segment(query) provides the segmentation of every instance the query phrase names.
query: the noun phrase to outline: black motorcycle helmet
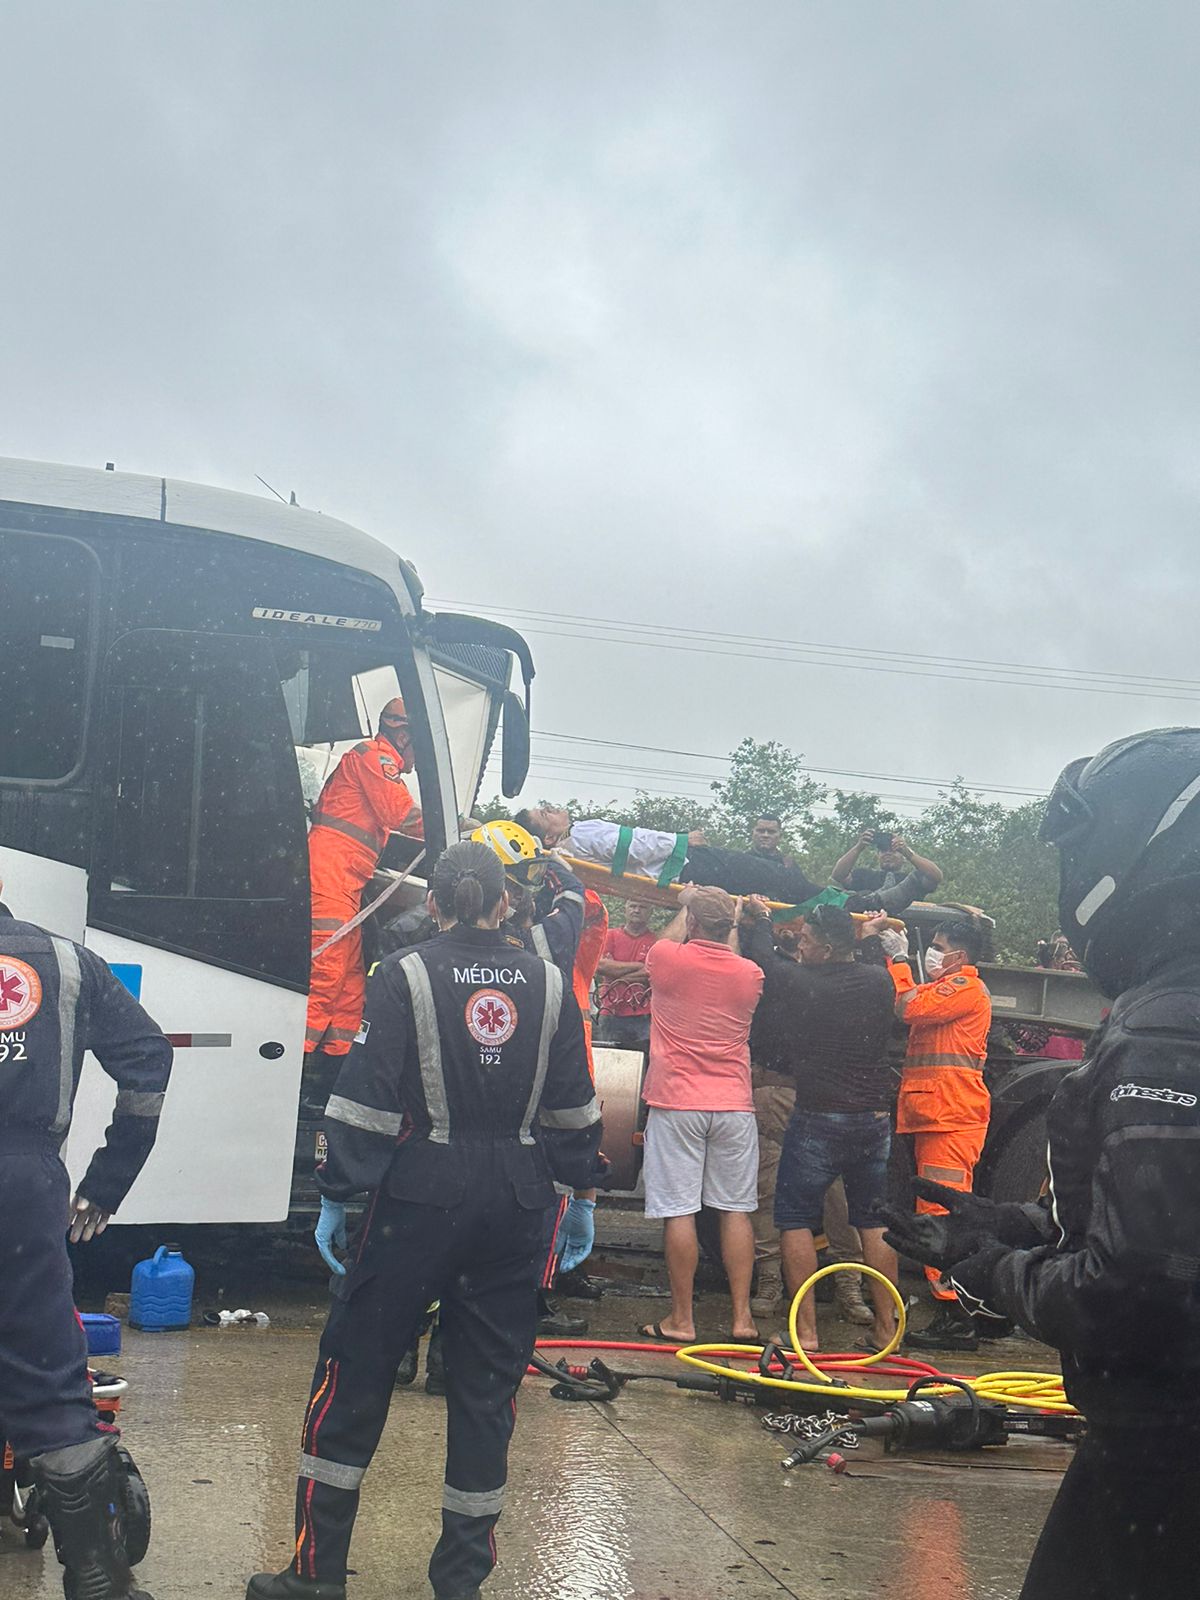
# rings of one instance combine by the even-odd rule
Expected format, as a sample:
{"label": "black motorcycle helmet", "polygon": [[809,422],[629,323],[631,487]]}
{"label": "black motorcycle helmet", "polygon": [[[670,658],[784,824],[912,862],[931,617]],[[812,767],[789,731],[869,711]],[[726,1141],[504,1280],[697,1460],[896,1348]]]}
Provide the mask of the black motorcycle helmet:
{"label": "black motorcycle helmet", "polygon": [[1112,743],[1095,756],[1074,761],[1063,771],[1048,802],[1039,837],[1058,846],[1060,854],[1060,915],[1062,931],[1103,993],[1114,998],[1176,949],[1200,947],[1200,765],[1200,728],[1177,727],[1148,731]]}

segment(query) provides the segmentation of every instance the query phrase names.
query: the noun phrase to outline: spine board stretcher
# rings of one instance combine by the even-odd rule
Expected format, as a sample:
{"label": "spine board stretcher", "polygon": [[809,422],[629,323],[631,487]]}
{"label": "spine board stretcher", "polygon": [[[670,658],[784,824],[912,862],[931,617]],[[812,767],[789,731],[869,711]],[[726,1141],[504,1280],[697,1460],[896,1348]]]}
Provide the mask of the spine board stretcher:
{"label": "spine board stretcher", "polygon": [[[584,885],[601,894],[626,899],[635,899],[673,912],[678,910],[678,897],[685,888],[696,886],[675,882],[663,887],[653,878],[632,873],[615,876],[608,867],[564,854],[562,858]],[[784,902],[767,901],[776,926],[803,920],[803,913]],[[888,917],[887,926],[902,931],[905,925],[902,918]],[[865,913],[851,913],[859,925],[865,920]],[[795,911],[794,917],[785,916],[788,911]]]}

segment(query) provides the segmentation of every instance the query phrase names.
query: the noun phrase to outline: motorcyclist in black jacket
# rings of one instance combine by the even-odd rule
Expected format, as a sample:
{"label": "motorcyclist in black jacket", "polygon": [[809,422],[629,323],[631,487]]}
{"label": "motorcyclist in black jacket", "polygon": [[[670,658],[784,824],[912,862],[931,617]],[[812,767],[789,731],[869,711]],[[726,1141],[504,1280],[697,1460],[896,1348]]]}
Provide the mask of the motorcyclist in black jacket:
{"label": "motorcyclist in black jacket", "polygon": [[890,1243],[948,1271],[962,1303],[979,1316],[1007,1317],[1060,1351],[1067,1394],[1089,1425],[1045,1525],[1022,1591],[1022,1600],[1184,1600],[1200,1588],[1200,1190],[1200,729],[1172,728],[1131,736],[1065,768],[1048,804],[1041,836],[1060,848],[1060,923],[1093,979],[1115,1001],[1083,1064],[1063,1080],[1048,1111],[1050,1207],[997,1205],[974,1196],[926,1195],[950,1207],[949,1215],[893,1219]]}

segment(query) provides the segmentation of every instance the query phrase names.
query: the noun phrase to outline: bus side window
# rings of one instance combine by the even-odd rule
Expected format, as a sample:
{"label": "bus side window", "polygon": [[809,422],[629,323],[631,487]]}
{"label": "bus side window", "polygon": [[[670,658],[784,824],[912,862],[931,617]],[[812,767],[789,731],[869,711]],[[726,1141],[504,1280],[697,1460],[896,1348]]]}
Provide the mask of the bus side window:
{"label": "bus side window", "polygon": [[3,576],[4,600],[0,617],[0,780],[48,782],[68,779],[81,760],[86,713],[93,610],[99,569],[90,551],[76,540],[5,531],[0,536],[0,572]]}
{"label": "bus side window", "polygon": [[278,675],[269,651],[261,640],[149,631],[125,637],[113,654],[106,705],[106,733],[111,743],[111,826],[98,842],[93,865],[94,919],[101,926],[303,986],[307,982],[308,906],[304,813],[291,733]]}

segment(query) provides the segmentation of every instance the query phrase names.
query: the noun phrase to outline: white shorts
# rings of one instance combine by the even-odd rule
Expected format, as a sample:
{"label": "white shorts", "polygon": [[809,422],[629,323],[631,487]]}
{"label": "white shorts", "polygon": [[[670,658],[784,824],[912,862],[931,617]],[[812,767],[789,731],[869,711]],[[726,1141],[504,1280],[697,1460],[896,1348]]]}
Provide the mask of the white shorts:
{"label": "white shorts", "polygon": [[656,1219],[695,1214],[705,1205],[720,1211],[753,1213],[757,1208],[758,1134],[754,1112],[670,1110],[651,1107],[644,1136],[645,1215]]}

